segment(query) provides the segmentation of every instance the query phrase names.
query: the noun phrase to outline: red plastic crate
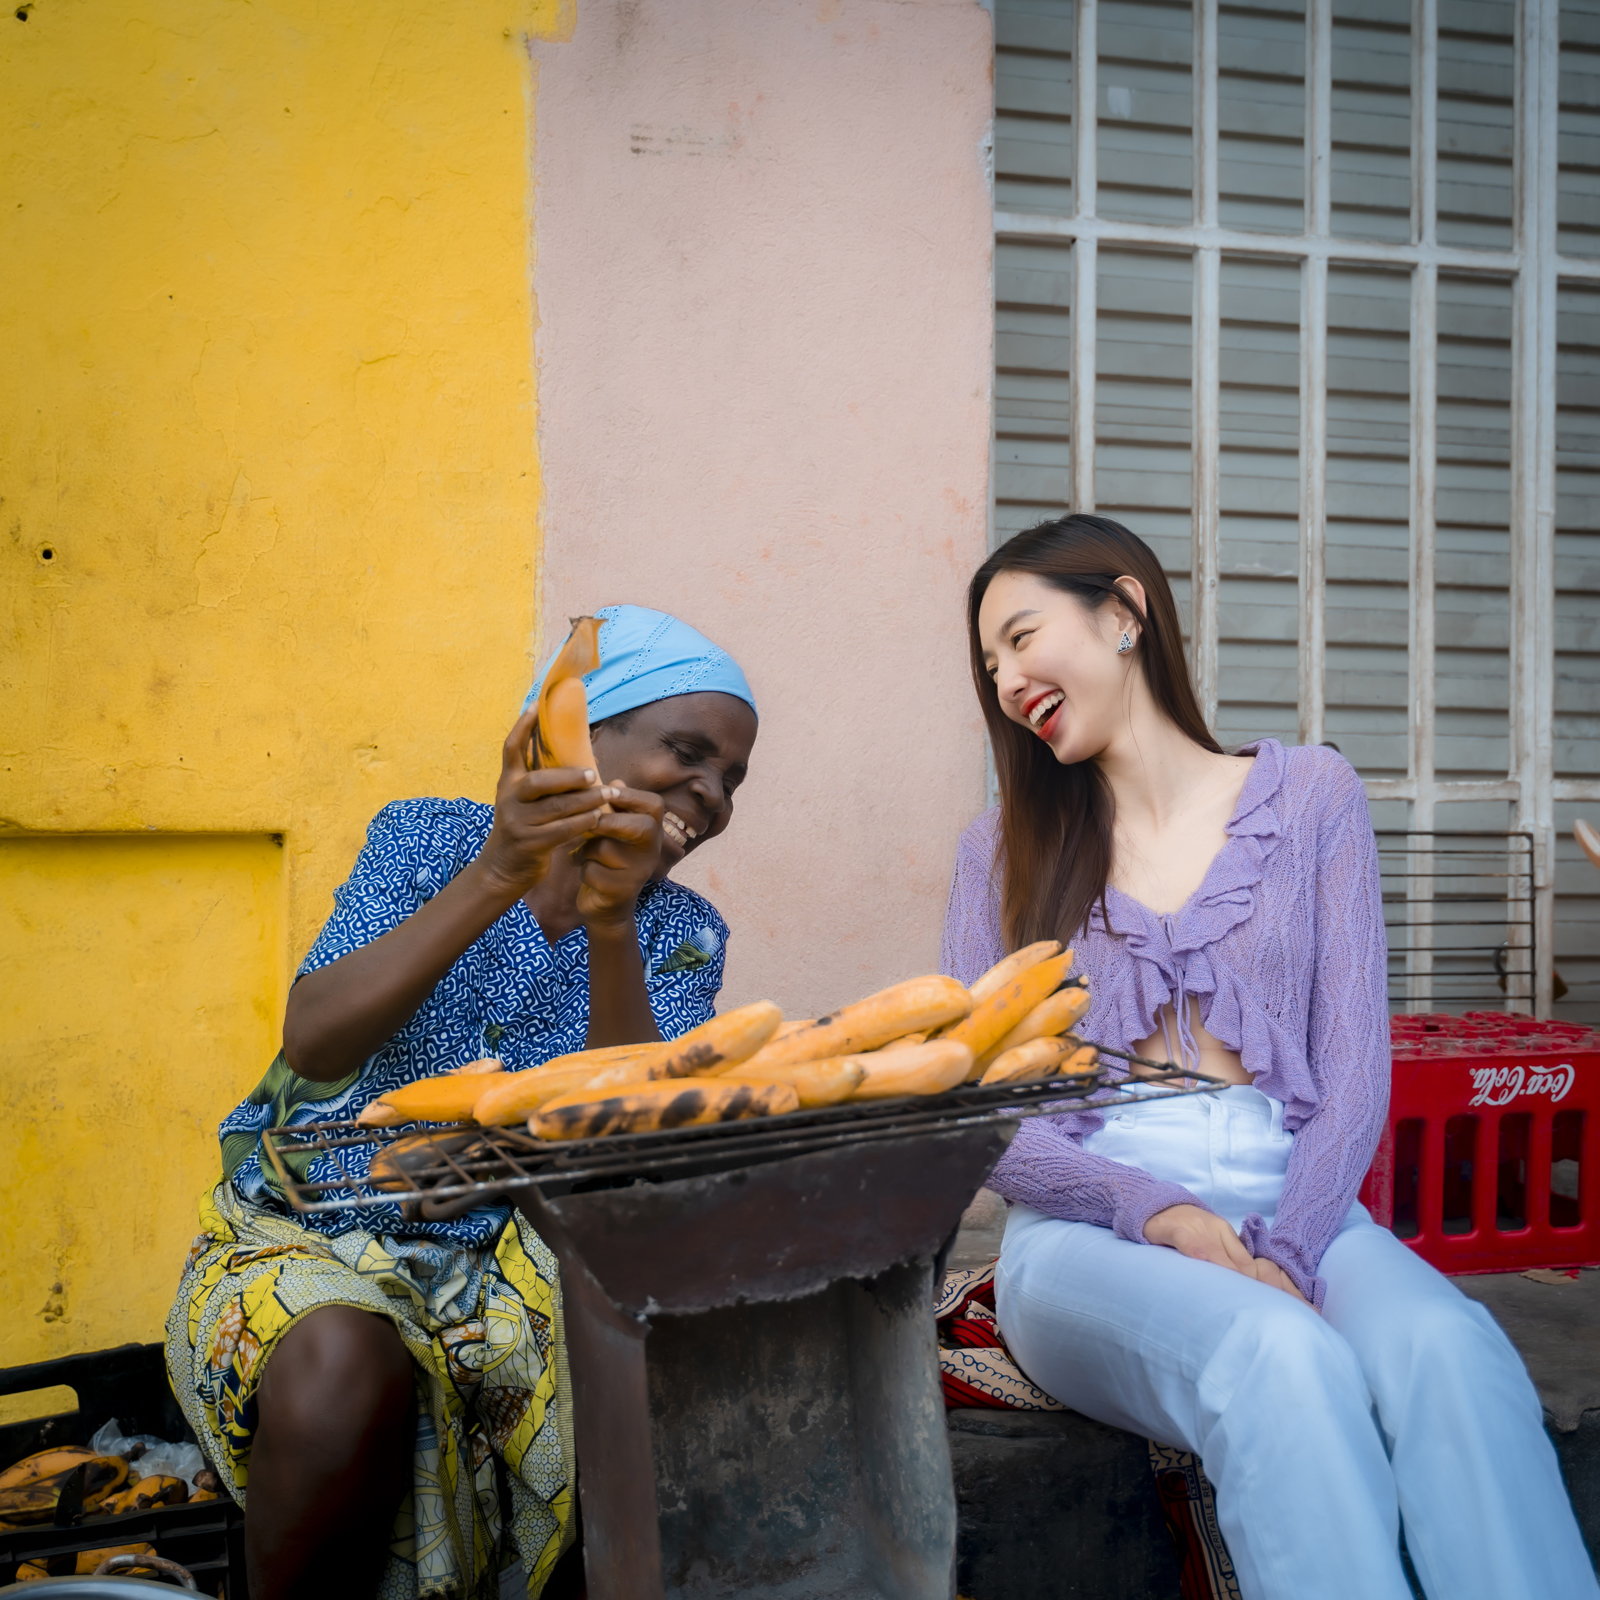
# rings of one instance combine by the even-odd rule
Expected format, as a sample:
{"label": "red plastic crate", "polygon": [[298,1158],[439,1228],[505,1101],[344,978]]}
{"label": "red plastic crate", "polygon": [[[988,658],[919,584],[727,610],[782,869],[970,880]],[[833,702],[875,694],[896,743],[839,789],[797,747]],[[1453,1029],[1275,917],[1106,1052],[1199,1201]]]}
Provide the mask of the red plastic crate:
{"label": "red plastic crate", "polygon": [[1386,1128],[1359,1196],[1374,1216],[1442,1272],[1469,1273],[1600,1265],[1600,1031],[1493,1011],[1459,1016],[1423,1014],[1392,1017],[1392,1093]]}

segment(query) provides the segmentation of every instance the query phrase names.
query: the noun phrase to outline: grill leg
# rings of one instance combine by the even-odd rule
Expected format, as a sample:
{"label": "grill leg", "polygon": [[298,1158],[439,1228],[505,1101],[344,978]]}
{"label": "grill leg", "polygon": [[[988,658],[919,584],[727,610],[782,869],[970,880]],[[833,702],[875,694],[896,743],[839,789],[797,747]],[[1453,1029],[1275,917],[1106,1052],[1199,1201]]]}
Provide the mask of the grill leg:
{"label": "grill leg", "polygon": [[649,1322],[616,1308],[574,1248],[565,1230],[531,1188],[519,1203],[560,1261],[565,1328],[573,1390],[573,1422],[583,1523],[585,1573],[591,1600],[664,1600],[645,1354]]}

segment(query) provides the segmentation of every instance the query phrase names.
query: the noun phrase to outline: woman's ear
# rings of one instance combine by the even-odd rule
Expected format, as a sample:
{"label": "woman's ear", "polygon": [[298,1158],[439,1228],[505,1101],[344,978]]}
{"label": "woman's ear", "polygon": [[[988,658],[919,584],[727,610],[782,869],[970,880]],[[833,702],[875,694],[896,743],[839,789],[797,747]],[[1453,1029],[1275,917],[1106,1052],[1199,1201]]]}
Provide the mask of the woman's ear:
{"label": "woman's ear", "polygon": [[1117,594],[1111,597],[1108,607],[1116,633],[1126,632],[1134,643],[1138,643],[1147,606],[1147,596],[1143,585],[1131,575],[1120,575],[1115,581],[1117,588],[1131,599],[1137,609],[1132,612]]}

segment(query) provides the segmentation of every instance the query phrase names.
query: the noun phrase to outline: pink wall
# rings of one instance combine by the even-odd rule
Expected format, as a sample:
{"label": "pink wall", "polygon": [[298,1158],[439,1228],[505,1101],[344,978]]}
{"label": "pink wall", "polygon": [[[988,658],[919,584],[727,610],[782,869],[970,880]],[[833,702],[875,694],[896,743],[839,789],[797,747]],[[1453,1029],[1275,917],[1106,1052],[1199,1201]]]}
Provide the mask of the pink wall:
{"label": "pink wall", "polygon": [[723,1006],[765,996],[804,1016],[935,965],[955,835],[983,806],[982,730],[965,663],[961,590],[985,549],[991,343],[991,233],[983,151],[992,109],[990,16],[971,0],[580,0],[571,41],[536,43],[537,362],[544,503],[543,611],[547,638],[558,637],[567,615],[618,600],[682,614],[733,652],[747,670],[762,710],[762,732],[733,827],[678,875],[713,898],[733,929]]}

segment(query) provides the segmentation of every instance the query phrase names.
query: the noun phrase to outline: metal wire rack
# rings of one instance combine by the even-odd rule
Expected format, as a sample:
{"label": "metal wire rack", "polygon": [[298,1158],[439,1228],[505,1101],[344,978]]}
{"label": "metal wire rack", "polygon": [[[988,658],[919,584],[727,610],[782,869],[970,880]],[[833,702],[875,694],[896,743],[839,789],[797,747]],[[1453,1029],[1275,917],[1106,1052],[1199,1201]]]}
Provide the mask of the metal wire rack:
{"label": "metal wire rack", "polygon": [[1409,1011],[1531,1006],[1535,966],[1534,837],[1528,832],[1421,831],[1379,830],[1377,834],[1389,954],[1388,995],[1392,1006]]}
{"label": "metal wire rack", "polygon": [[[1053,1111],[1101,1109],[1133,1098],[1167,1098],[1225,1087],[1224,1081],[1106,1047],[1101,1052],[1142,1068],[1147,1076],[1112,1078],[1109,1070],[1026,1085],[967,1085],[936,1095],[858,1102],[753,1119],[594,1139],[548,1142],[517,1128],[480,1128],[469,1124],[402,1128],[363,1128],[348,1120],[268,1128],[263,1139],[266,1156],[290,1205],[301,1214],[331,1213],[398,1204],[421,1220],[437,1220],[530,1185],[550,1197],[584,1189],[686,1178],[793,1157],[820,1150]],[[366,1178],[364,1156],[420,1133],[429,1137],[391,1187],[377,1188]],[[313,1165],[336,1168],[341,1175],[310,1176]]]}

